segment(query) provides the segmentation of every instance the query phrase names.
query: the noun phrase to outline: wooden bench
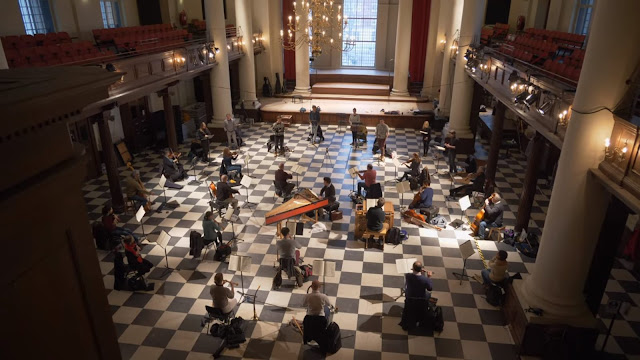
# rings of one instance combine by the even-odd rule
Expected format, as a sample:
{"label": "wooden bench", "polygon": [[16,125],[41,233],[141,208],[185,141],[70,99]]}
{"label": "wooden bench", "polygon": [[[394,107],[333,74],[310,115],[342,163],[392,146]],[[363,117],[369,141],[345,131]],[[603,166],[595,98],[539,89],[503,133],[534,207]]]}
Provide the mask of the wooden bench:
{"label": "wooden bench", "polygon": [[368,247],[369,240],[372,238],[376,238],[377,237],[382,243],[381,250],[384,250],[384,244],[386,235],[389,228],[388,224],[384,222],[383,227],[380,231],[373,231],[368,229],[367,228],[363,234],[363,237],[365,241],[365,249],[369,248]]}

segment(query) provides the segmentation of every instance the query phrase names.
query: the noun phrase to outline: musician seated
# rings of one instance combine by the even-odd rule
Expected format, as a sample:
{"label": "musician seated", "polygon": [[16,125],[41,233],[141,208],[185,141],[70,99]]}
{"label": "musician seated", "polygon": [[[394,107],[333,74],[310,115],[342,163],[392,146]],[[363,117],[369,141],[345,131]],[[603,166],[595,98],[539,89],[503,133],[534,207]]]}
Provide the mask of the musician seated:
{"label": "musician seated", "polygon": [[378,232],[386,228],[388,229],[388,225],[385,221],[386,214],[383,208],[385,204],[385,198],[379,198],[377,202],[376,206],[371,207],[366,214],[367,226],[367,230],[375,232]]}
{"label": "musician seated", "polygon": [[[237,300],[234,298],[235,294],[234,283],[223,279],[223,273],[217,273],[214,277],[214,285],[210,289],[210,294],[212,298],[213,306],[215,308],[220,309],[223,314],[228,314],[234,309],[237,304]],[[229,287],[224,287],[225,282],[229,284]]]}
{"label": "musician seated", "polygon": [[207,211],[204,217],[202,227],[203,225],[203,244],[207,245],[213,242],[216,242],[216,246],[220,246],[222,243],[222,235],[220,226],[218,222],[213,219],[213,214],[211,211]]}
{"label": "musician seated", "polygon": [[373,169],[373,164],[367,164],[367,170],[359,172],[358,175],[360,179],[365,181],[358,182],[357,189],[357,194],[361,197],[361,190],[363,189],[368,192],[371,185],[375,184],[376,182],[377,171]]}
{"label": "musician seated", "polygon": [[201,122],[199,128],[196,132],[196,139],[201,147],[202,151],[202,155],[198,157],[200,157],[203,162],[209,162],[209,154],[211,134],[205,122]]}
{"label": "musician seated", "polygon": [[120,221],[119,217],[115,214],[112,207],[108,204],[102,208],[102,222],[106,230],[111,234],[121,236],[131,236],[135,239],[136,243],[140,243],[140,238],[129,229],[117,226]]}
{"label": "musician seated", "polygon": [[480,223],[478,230],[478,235],[481,239],[485,239],[486,235],[486,230],[495,227],[501,227],[503,223],[504,204],[499,194],[493,193],[489,198],[485,200],[485,204],[484,211],[485,209],[484,219]]}
{"label": "musician seated", "polygon": [[410,180],[410,178],[417,177],[420,175],[421,159],[418,153],[413,153],[412,158],[401,165],[404,165],[411,169],[403,173],[405,174],[396,181],[401,182],[405,179]]}
{"label": "musician seated", "polygon": [[331,183],[331,179],[328,177],[324,177],[323,180],[324,185],[320,192],[320,197],[323,197],[324,199],[328,199],[329,204],[323,208],[329,213],[334,210],[338,209],[340,204],[336,199],[335,193],[336,194],[334,185]]}
{"label": "musician seated", "polygon": [[232,160],[236,160],[238,156],[236,152],[231,152],[229,148],[228,147],[223,150],[223,154],[222,165],[224,169],[223,175],[224,174],[228,174],[232,171],[237,171],[240,176],[242,176],[242,165],[232,164]]}
{"label": "musician seated", "polygon": [[466,174],[471,174],[476,172],[478,167],[477,165],[477,161],[474,155],[470,154],[469,154],[465,160],[464,163],[466,164],[465,169]]}
{"label": "musician seated", "polygon": [[485,173],[485,166],[480,166],[475,173],[468,174],[462,181],[467,184],[451,189],[449,195],[449,196],[454,198],[465,197],[463,196],[471,195],[473,191],[484,192],[484,186],[486,178]]}
{"label": "musician seated", "polygon": [[165,177],[172,182],[180,181],[186,179],[188,176],[181,163],[180,164],[178,159],[179,155],[177,156],[169,149],[165,149],[163,159],[162,166],[162,171]]}
{"label": "musician seated", "polygon": [[418,202],[412,202],[409,206],[410,209],[423,209],[421,208],[427,209],[432,207],[432,203],[434,192],[433,188],[430,188],[430,183],[424,183],[422,187],[421,187],[419,191],[420,197]]}
{"label": "musician seated", "polygon": [[204,151],[202,146],[198,140],[195,139],[191,141],[189,157],[190,160],[195,157],[196,157],[201,160],[201,161],[206,162],[203,155],[204,155]]}
{"label": "musician seated", "polygon": [[238,200],[233,197],[233,193],[237,194],[240,192],[232,188],[228,183],[228,175],[222,175],[220,181],[216,186],[216,197],[218,202],[227,206],[231,205],[235,211],[238,207]]}
{"label": "musician seated", "polygon": [[426,320],[426,312],[428,305],[428,301],[431,296],[430,292],[433,288],[431,277],[433,273],[424,269],[422,262],[416,260],[412,267],[412,272],[405,274],[405,307],[402,314],[402,319],[400,324],[404,330],[409,330],[416,327],[420,322]]}
{"label": "musician seated", "polygon": [[294,178],[291,174],[284,171],[284,163],[280,163],[275,173],[275,182],[276,190],[281,192],[281,196],[287,198],[296,185],[287,181],[287,180]]}
{"label": "musician seated", "polygon": [[124,237],[124,241],[125,254],[126,254],[130,269],[136,271],[137,276],[141,276],[149,272],[153,265],[150,261],[141,257],[140,252],[140,247],[136,243],[132,235],[128,235]]}
{"label": "musician seated", "polygon": [[290,229],[285,227],[281,231],[282,239],[277,241],[277,248],[280,259],[294,259],[294,265],[298,265],[299,259],[298,253],[300,252],[295,249],[300,249],[303,247],[290,235]]}
{"label": "musician seated", "polygon": [[128,198],[138,203],[145,208],[146,211],[150,211],[152,202],[150,203],[147,198],[150,194],[150,192],[146,190],[142,184],[139,171],[136,170],[131,173],[131,175],[125,179],[125,192]]}
{"label": "musician seated", "polygon": [[303,302],[303,306],[307,308],[307,313],[304,319],[304,343],[314,340],[317,342],[321,341],[326,328],[331,317],[330,307],[332,307],[330,300],[327,296],[319,291],[321,284],[318,280],[313,280],[311,286],[312,292],[306,295]]}
{"label": "musician seated", "polygon": [[[508,278],[507,272],[508,266],[508,262],[506,261],[508,254],[505,250],[499,250],[497,254],[489,261],[488,268],[481,271],[482,282],[486,290],[491,284],[499,284],[503,282]],[[479,282],[477,275],[473,277]]]}

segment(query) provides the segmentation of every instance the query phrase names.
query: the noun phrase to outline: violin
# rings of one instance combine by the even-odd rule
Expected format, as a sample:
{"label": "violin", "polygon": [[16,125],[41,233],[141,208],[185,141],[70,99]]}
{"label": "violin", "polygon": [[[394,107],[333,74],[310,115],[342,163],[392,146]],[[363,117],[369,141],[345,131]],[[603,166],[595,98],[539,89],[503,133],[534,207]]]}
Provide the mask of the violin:
{"label": "violin", "polygon": [[170,148],[169,147],[170,153],[170,158],[172,158],[174,162],[178,162],[180,157],[181,157],[182,153],[174,153],[172,149]]}
{"label": "violin", "polygon": [[224,280],[223,279],[223,284],[226,283],[228,283],[234,286],[239,286],[239,284],[235,282]]}
{"label": "violin", "polygon": [[[148,201],[147,202],[144,207],[145,211],[150,211],[151,209],[151,203],[147,194],[147,193],[138,190],[137,195],[142,197],[146,199]],[[127,166],[130,171],[135,172],[135,170],[133,167],[131,162],[127,162]],[[139,183],[140,187],[145,188],[140,178],[137,178],[137,182]]]}

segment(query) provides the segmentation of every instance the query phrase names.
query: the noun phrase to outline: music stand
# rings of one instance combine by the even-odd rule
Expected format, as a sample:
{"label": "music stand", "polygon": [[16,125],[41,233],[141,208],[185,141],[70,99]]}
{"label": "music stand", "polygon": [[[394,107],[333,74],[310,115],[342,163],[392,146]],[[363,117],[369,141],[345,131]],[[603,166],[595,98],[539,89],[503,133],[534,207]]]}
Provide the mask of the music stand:
{"label": "music stand", "polygon": [[358,176],[359,171],[357,167],[353,167],[347,170],[352,178],[352,189],[351,194],[352,194],[356,192],[355,187],[355,180]]}
{"label": "music stand", "polygon": [[233,214],[234,211],[229,211],[228,209],[226,213],[225,213],[223,218],[232,224],[232,240],[239,241],[237,240],[244,241],[243,239],[237,237],[235,232],[234,225],[234,221],[232,220]]}
{"label": "music stand", "polygon": [[469,279],[470,276],[466,274],[466,263],[467,259],[475,253],[471,240],[468,240],[458,246],[463,259],[463,267],[461,273],[453,272],[453,275],[460,278],[460,285],[462,285],[462,279],[465,278]]}
{"label": "music stand", "polygon": [[470,199],[468,195],[466,195],[466,196],[460,199],[459,200],[459,204],[462,212],[461,213],[461,219],[459,220],[463,220],[463,216],[465,215],[466,211],[469,207],[471,207]]}
{"label": "music stand", "polygon": [[250,160],[250,156],[248,154],[244,154],[244,161],[245,169],[248,175],[250,175],[250,170],[249,166]]}
{"label": "music stand", "polygon": [[291,171],[296,174],[296,186],[299,190],[300,189],[299,184],[299,180],[298,176],[299,174],[303,174],[306,171],[305,168],[298,164],[294,165],[296,166],[293,166]]}
{"label": "music stand", "polygon": [[334,261],[322,260],[313,260],[312,264],[314,271],[314,275],[321,276],[323,277],[323,289],[325,286],[325,279],[327,276],[331,278],[331,277],[335,277],[335,270],[336,264]]}
{"label": "music stand", "polygon": [[195,155],[191,161],[191,169],[189,170],[193,170],[193,173],[194,179],[189,182],[189,185],[197,185],[201,184],[201,182],[197,180],[196,170],[196,166],[198,161],[198,157],[196,156]]}
{"label": "music stand", "polygon": [[159,206],[157,210],[159,212],[160,212],[165,208],[163,207],[175,208],[179,206],[177,203],[173,204],[167,202],[166,192],[166,188],[165,186],[167,180],[163,173],[160,179],[159,184],[162,189],[164,200]]}
{"label": "music stand", "polygon": [[433,145],[434,150],[433,152],[433,156],[436,160],[435,169],[434,173],[430,175],[433,176],[439,174],[438,172],[438,168],[440,161],[440,160],[444,158],[444,154],[445,148],[437,145]]}
{"label": "music stand", "polygon": [[397,157],[398,156],[394,156],[392,159],[392,163],[393,163],[395,170],[395,172],[394,179],[390,181],[393,183],[395,183],[398,178],[398,168],[400,168],[402,166]]}
{"label": "music stand", "polygon": [[143,237],[146,238],[146,235],[144,230],[144,226],[142,220],[146,212],[144,208],[144,206],[140,206],[138,210],[135,215],[136,220],[140,223],[142,229]]}
{"label": "music stand", "polygon": [[240,182],[241,186],[245,187],[246,192],[246,196],[247,198],[245,204],[243,204],[242,208],[247,207],[251,207],[251,205],[257,205],[249,201],[249,195],[248,190],[251,185],[253,179],[250,176],[246,175],[244,176],[243,176]]}
{"label": "music stand", "polygon": [[241,277],[241,283],[242,291],[237,291],[243,298],[241,302],[250,301],[249,295],[245,293],[244,286],[243,276],[243,272],[250,271],[252,261],[250,256],[236,255],[230,255],[229,260],[228,270],[233,271],[240,271]]}
{"label": "music stand", "polygon": [[[404,276],[405,274],[410,273],[413,271],[413,264],[418,260],[415,258],[409,258],[407,259],[396,259],[396,265],[397,273]],[[400,297],[405,296],[405,289],[406,283],[400,290],[400,295],[393,300],[397,301]]]}
{"label": "music stand", "polygon": [[410,183],[409,181],[402,181],[404,182],[396,183],[396,188],[397,192],[401,194],[401,198],[400,209],[402,210],[406,208],[403,204],[404,198],[404,193],[407,192],[411,192]]}
{"label": "music stand", "polygon": [[170,239],[170,236],[163,230],[162,230],[156,241],[156,244],[161,247],[164,251],[164,255],[166,263],[166,267],[164,273],[163,271],[162,277],[164,277],[167,272],[171,272],[176,269],[170,267],[168,261],[167,253],[167,249],[166,248]]}

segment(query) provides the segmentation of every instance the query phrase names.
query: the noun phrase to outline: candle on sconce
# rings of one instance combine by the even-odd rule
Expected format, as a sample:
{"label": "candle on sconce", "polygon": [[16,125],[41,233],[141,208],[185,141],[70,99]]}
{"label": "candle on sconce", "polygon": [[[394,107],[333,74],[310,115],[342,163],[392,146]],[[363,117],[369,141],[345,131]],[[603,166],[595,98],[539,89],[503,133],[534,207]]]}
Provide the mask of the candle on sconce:
{"label": "candle on sconce", "polygon": [[610,146],[610,138],[606,138],[604,142],[605,142],[605,148],[609,148]]}

